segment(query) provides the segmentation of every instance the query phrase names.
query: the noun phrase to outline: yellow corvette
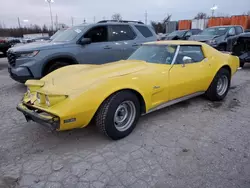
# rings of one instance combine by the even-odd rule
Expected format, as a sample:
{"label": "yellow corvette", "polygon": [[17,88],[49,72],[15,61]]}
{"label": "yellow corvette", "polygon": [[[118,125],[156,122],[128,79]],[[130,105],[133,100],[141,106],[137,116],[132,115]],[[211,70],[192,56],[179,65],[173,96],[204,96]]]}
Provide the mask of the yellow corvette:
{"label": "yellow corvette", "polygon": [[32,120],[47,125],[51,128],[59,131],[85,127],[93,120],[100,131],[115,140],[120,139],[130,134],[134,128],[140,116],[162,108],[196,96],[204,94],[212,101],[222,100],[226,96],[230,86],[231,78],[239,66],[239,59],[234,56],[222,53],[218,51],[206,44],[192,41],[164,41],[147,43],[138,48],[128,59],[101,65],[73,65],[62,68],[55,71],[40,80],[29,80],[26,82],[27,90],[22,101],[16,108],[23,113],[27,120]]}

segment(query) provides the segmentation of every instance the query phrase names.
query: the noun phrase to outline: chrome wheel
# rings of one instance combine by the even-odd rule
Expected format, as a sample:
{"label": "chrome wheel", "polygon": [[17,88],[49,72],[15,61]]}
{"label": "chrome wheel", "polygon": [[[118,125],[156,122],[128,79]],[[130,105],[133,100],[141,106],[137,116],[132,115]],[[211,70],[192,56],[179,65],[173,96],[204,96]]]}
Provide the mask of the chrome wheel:
{"label": "chrome wheel", "polygon": [[226,75],[222,75],[218,80],[217,85],[217,94],[220,96],[224,95],[228,88],[228,85],[229,81],[227,76]]}
{"label": "chrome wheel", "polygon": [[130,128],[134,121],[136,116],[136,109],[135,104],[131,101],[125,101],[121,103],[116,110],[115,114],[114,115],[114,124],[117,130],[121,131],[121,132],[125,131]]}

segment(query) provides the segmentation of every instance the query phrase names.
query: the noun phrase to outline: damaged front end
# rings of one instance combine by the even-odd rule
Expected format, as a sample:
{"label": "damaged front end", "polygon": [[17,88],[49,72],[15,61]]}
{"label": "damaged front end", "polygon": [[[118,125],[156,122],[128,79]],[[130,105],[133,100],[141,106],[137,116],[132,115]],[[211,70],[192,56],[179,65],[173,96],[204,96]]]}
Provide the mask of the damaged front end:
{"label": "damaged front end", "polygon": [[232,55],[238,56],[240,60],[241,66],[243,66],[245,62],[246,63],[250,63],[250,33],[244,33],[236,37],[231,37],[233,38],[228,39],[228,51],[232,52]]}

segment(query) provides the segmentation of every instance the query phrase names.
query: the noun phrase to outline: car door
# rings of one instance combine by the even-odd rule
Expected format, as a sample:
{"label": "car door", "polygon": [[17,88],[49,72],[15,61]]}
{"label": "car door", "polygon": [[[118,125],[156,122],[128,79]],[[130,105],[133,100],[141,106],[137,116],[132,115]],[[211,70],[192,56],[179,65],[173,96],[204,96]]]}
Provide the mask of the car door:
{"label": "car door", "polygon": [[113,42],[111,44],[114,53],[112,55],[113,60],[115,61],[123,59],[127,59],[137,48],[134,40],[137,36],[136,34],[130,26],[125,24],[116,24],[118,25],[113,24],[111,25],[109,25],[109,41]]}
{"label": "car door", "polygon": [[207,85],[206,83],[209,77],[210,71],[211,68],[207,59],[204,55],[202,48],[202,46],[198,45],[184,45],[179,47],[179,51],[177,51],[177,55],[175,61],[173,65],[169,71],[169,100],[173,100],[199,92],[205,92]]}
{"label": "car door", "polygon": [[108,28],[105,24],[104,26],[97,26],[90,29],[83,35],[83,38],[90,38],[92,43],[83,45],[79,44],[78,60],[79,58],[82,64],[101,64],[105,63],[110,62],[113,60],[113,53],[112,44],[113,43],[108,40]]}

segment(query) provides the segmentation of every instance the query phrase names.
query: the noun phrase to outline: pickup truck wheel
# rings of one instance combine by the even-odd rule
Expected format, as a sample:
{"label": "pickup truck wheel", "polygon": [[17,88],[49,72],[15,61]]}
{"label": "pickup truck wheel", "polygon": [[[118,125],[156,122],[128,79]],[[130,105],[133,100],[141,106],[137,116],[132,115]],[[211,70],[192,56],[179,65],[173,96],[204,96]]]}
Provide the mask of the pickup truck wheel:
{"label": "pickup truck wheel", "polygon": [[103,133],[112,139],[115,140],[121,139],[127,136],[132,132],[135,127],[140,116],[140,104],[138,98],[132,92],[128,91],[121,91],[112,95],[107,99],[105,100],[98,110],[96,115],[95,118],[95,122],[98,129]]}
{"label": "pickup truck wheel", "polygon": [[46,75],[56,70],[65,66],[69,65],[69,63],[65,62],[54,62],[56,63],[52,63],[48,68],[46,72]]}
{"label": "pickup truck wheel", "polygon": [[231,79],[230,73],[227,69],[223,68],[222,69],[218,71],[218,72],[214,78],[211,84],[206,92],[206,96],[207,96],[209,100],[214,101],[219,101],[224,99],[227,94],[230,87],[230,83]]}

